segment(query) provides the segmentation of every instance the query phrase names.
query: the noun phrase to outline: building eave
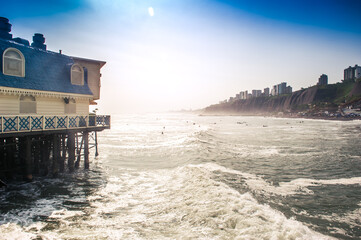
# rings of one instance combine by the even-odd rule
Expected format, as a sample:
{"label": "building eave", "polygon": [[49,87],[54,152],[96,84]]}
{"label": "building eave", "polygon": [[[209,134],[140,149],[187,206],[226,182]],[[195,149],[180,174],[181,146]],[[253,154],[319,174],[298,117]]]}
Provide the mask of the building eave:
{"label": "building eave", "polygon": [[83,58],[70,56],[72,59],[77,60],[90,62],[97,63],[101,66],[99,67],[102,68],[106,63],[105,61],[101,61],[92,59]]}
{"label": "building eave", "polygon": [[7,95],[28,95],[39,96],[48,97],[61,98],[68,97],[66,98],[85,99],[93,99],[93,95],[81,94],[69,93],[61,92],[45,91],[28,89],[14,88],[0,86],[0,94]]}

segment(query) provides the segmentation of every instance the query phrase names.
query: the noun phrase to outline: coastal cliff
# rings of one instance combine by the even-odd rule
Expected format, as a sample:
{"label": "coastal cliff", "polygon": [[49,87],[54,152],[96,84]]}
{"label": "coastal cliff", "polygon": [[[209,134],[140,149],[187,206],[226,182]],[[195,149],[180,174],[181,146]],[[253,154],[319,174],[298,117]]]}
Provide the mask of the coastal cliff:
{"label": "coastal cliff", "polygon": [[345,82],[323,86],[315,86],[297,91],[291,94],[278,96],[264,97],[259,97],[243,100],[241,99],[219,104],[212,105],[204,109],[204,114],[258,114],[286,112],[289,113],[297,112],[318,111],[320,110],[334,112],[338,111],[339,107],[347,105],[347,103],[361,100],[361,81],[354,82]]}

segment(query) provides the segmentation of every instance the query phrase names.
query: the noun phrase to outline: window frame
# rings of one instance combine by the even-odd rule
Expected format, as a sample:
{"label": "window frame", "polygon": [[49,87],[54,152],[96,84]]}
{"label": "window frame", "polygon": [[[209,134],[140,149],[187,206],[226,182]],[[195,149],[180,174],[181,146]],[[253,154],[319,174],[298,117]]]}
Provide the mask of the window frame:
{"label": "window frame", "polygon": [[[21,51],[15,48],[8,48],[3,52],[2,61],[3,59],[2,66],[3,74],[5,75],[19,77],[25,77],[25,58]],[[19,75],[17,75],[6,73],[5,65],[6,59],[20,60],[21,62],[21,74]],[[17,59],[5,56],[9,51],[14,51],[19,54],[21,59]]]}
{"label": "window frame", "polygon": [[[35,96],[31,95],[20,95],[19,98],[19,113],[20,115],[25,114],[37,114],[38,111],[37,106],[37,100]],[[22,103],[33,103],[34,105],[34,111],[20,111],[24,108],[22,108]],[[30,99],[32,100],[29,100]]]}
{"label": "window frame", "polygon": [[[85,82],[84,77],[84,69],[80,64],[76,63],[74,63],[71,67],[70,71],[71,79],[71,84],[73,85],[84,86]],[[76,67],[79,67],[81,74],[81,84],[74,83],[73,78],[73,71],[75,72],[79,72],[73,69]]]}

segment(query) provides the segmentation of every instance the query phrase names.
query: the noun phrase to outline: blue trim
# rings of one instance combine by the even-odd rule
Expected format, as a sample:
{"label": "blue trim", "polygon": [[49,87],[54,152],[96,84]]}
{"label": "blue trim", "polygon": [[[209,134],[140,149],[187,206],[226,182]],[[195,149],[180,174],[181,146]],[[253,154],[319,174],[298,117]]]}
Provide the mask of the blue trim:
{"label": "blue trim", "polygon": [[69,127],[77,127],[77,122],[78,116],[74,117],[69,117]]}
{"label": "blue trim", "polygon": [[43,116],[39,117],[31,117],[32,127],[31,125],[31,130],[43,129],[42,128],[42,126]]}
{"label": "blue trim", "polygon": [[66,121],[67,117],[57,117],[57,128],[66,128]]}
{"label": "blue trim", "polygon": [[20,116],[19,119],[19,131],[26,130],[28,130],[29,132],[30,128],[30,116],[24,117]]}
{"label": "blue trim", "polygon": [[17,121],[18,117],[5,117],[3,118],[4,120],[4,132],[13,131],[17,131]]}
{"label": "blue trim", "polygon": [[53,129],[57,128],[55,126],[55,122],[56,116],[52,116],[54,117],[45,117],[45,129]]}
{"label": "blue trim", "polygon": [[0,133],[26,132],[37,131],[50,131],[60,129],[71,129],[93,127],[106,127],[110,129],[110,123],[111,119],[110,115],[96,115],[63,116],[59,116],[53,115],[47,116],[19,115],[17,116],[0,116]]}
{"label": "blue trim", "polygon": [[79,116],[79,127],[86,127],[86,121],[87,117]]}

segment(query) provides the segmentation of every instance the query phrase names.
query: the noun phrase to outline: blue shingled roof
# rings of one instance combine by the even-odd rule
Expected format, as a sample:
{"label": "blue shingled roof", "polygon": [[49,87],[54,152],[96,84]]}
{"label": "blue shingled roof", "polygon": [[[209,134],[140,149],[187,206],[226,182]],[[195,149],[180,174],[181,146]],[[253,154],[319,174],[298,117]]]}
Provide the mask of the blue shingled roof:
{"label": "blue shingled roof", "polygon": [[[92,95],[92,93],[87,84],[87,71],[85,71],[84,78],[84,85],[82,86],[71,84],[70,71],[71,66],[75,63],[71,57],[54,52],[42,50],[28,46],[22,45],[10,40],[0,39],[0,61],[1,65],[0,78],[0,86],[27,89],[58,92]],[[25,77],[19,77],[4,75],[2,70],[3,52],[10,47],[15,48],[22,52],[25,58]]]}

